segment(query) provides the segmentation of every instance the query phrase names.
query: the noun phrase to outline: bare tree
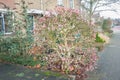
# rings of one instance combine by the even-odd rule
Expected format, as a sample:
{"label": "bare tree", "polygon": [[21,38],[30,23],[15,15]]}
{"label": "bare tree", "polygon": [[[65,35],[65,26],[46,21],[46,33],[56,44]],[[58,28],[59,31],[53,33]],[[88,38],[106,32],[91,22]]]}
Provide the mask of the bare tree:
{"label": "bare tree", "polygon": [[103,7],[107,7],[105,6],[110,7],[111,4],[119,2],[120,0],[80,0],[81,6],[81,8],[87,12],[89,22],[91,25],[92,20],[92,16],[96,13],[98,13],[102,11],[115,11],[115,10],[111,8],[107,9],[101,9],[101,10],[98,8]]}

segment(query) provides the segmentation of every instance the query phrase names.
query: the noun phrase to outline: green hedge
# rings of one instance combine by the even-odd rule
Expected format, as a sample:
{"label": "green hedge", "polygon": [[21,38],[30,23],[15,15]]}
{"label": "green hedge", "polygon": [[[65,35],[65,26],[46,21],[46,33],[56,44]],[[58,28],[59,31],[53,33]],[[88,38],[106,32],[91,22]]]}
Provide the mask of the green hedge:
{"label": "green hedge", "polygon": [[1,38],[0,41],[0,53],[10,53],[12,55],[17,55],[15,54],[20,55],[21,55],[27,52],[27,51],[30,47],[31,46],[31,42],[30,39],[26,38],[17,38],[13,37],[15,38],[11,37],[6,37],[8,38]]}

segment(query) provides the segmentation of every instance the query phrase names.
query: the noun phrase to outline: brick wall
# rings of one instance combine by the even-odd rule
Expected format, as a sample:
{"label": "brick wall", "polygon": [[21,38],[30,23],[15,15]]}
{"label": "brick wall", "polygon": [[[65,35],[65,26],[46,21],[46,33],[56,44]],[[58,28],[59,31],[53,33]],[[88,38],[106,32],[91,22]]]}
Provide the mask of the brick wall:
{"label": "brick wall", "polygon": [[5,7],[1,4],[3,4],[10,8],[11,9],[13,9],[15,7],[14,0],[0,0],[0,8],[4,8]]}
{"label": "brick wall", "polygon": [[[55,8],[56,5],[57,7],[57,0],[25,0],[28,5],[28,8],[31,9],[37,9],[46,10],[50,10]],[[21,0],[0,0],[0,3],[3,3],[7,6],[12,9],[16,7],[18,10],[20,8],[20,4],[19,6]],[[63,0],[64,7],[70,8],[70,4],[69,0]],[[75,9],[79,9],[79,0],[74,0],[74,7]],[[0,8],[2,7],[1,5]]]}
{"label": "brick wall", "polygon": [[[57,7],[57,0],[25,0],[28,5],[28,8],[31,9],[37,9],[46,10],[50,10],[55,8],[56,5]],[[63,0],[63,6],[67,8],[70,8],[70,4],[69,0]],[[79,0],[74,0],[74,7],[75,9],[79,9]],[[20,3],[21,0],[15,0],[16,3]],[[18,6],[17,7],[18,9]]]}

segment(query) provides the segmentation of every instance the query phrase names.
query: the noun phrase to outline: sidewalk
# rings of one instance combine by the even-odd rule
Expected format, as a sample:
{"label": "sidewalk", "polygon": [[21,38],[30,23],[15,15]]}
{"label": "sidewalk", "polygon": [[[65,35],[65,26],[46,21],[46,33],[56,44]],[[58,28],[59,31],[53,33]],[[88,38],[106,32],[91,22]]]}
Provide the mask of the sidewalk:
{"label": "sidewalk", "polygon": [[98,62],[98,68],[92,72],[90,74],[90,78],[87,80],[120,80],[120,33],[115,33],[117,34],[114,34],[111,40],[110,44],[108,44],[104,50],[100,53],[99,52],[100,58]]}
{"label": "sidewalk", "polygon": [[24,68],[26,67],[18,65],[10,64],[6,64],[0,63],[0,80],[67,80],[69,79],[65,78],[66,77],[57,73],[53,73],[48,71],[48,72],[32,69]]}

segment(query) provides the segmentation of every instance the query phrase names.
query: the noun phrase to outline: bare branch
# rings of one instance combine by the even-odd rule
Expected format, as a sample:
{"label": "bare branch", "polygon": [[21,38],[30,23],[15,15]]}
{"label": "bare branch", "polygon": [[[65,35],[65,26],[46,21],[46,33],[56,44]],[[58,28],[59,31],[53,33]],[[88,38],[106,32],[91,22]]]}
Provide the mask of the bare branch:
{"label": "bare branch", "polygon": [[113,9],[106,9],[104,10],[96,10],[96,12],[100,12],[107,11],[112,11],[117,12],[117,10]]}

